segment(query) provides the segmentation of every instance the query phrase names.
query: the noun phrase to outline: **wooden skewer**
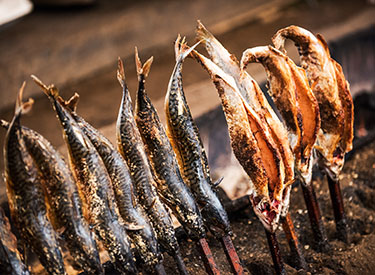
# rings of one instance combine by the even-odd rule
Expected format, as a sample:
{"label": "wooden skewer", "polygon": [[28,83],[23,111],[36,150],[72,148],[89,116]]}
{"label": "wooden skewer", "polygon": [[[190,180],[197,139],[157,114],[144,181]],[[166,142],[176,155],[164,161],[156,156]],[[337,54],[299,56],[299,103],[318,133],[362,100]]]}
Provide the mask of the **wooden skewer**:
{"label": "wooden skewer", "polygon": [[173,255],[172,256],[177,264],[177,267],[179,271],[180,275],[188,275],[188,273],[186,269],[186,267],[183,261],[180,251],[175,251],[177,252]]}
{"label": "wooden skewer", "polygon": [[297,268],[307,270],[307,265],[297,236],[294,227],[293,222],[290,216],[290,212],[280,221],[282,222],[282,226],[289,244],[290,249],[293,261]]}
{"label": "wooden skewer", "polygon": [[277,275],[286,275],[286,271],[284,265],[281,255],[275,232],[274,234],[265,229],[266,234],[270,250],[274,265],[275,270]]}
{"label": "wooden skewer", "polygon": [[301,184],[304,198],[308,212],[309,217],[313,233],[317,247],[317,249],[323,252],[329,252],[331,249],[328,241],[323,222],[321,215],[320,208],[313,187],[312,183],[308,184]]}
{"label": "wooden skewer", "polygon": [[339,180],[335,180],[331,178],[331,177],[327,175],[328,183],[332,204],[336,226],[336,228],[339,239],[347,243],[349,242],[349,227],[348,225],[346,216],[344,206]]}
{"label": "wooden skewer", "polygon": [[224,248],[224,250],[228,260],[230,263],[234,274],[241,275],[245,274],[244,273],[244,271],[237,253],[235,249],[232,241],[230,236],[228,235],[226,235],[220,239]]}
{"label": "wooden skewer", "polygon": [[207,273],[211,275],[220,275],[220,272],[215,262],[211,251],[205,238],[201,238],[197,243],[198,247],[202,257],[206,270]]}

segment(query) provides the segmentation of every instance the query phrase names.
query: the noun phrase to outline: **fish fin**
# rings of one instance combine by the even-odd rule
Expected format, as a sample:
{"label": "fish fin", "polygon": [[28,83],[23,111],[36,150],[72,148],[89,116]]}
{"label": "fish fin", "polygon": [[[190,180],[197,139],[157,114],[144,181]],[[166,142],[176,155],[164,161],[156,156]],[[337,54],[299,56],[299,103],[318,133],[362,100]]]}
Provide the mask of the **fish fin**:
{"label": "fish fin", "polygon": [[120,57],[118,57],[118,65],[117,74],[117,78],[122,88],[123,86],[123,89],[126,85],[125,82],[125,78],[124,67],[123,63]]}
{"label": "fish fin", "polygon": [[135,223],[126,223],[124,222],[123,224],[126,230],[135,231],[140,230],[145,228],[145,226],[143,225],[139,225]]}
{"label": "fish fin", "polygon": [[210,39],[215,39],[213,35],[213,34],[210,33],[202,23],[200,20],[197,20],[198,25],[197,25],[196,29],[197,39],[203,41],[208,41]]}
{"label": "fish fin", "polygon": [[43,91],[48,97],[57,98],[59,95],[58,89],[52,84],[48,86],[45,84],[38,78],[34,75],[31,75],[31,77],[34,81],[35,83],[41,87]]}
{"label": "fish fin", "polygon": [[66,101],[60,96],[59,95],[57,99],[61,105],[73,112],[75,112],[79,101],[80,96],[79,95],[76,91],[75,94],[70,98]]}
{"label": "fish fin", "polygon": [[135,48],[135,60],[137,73],[138,77],[141,75],[142,75],[146,78],[148,76],[153,60],[153,56],[152,56],[142,65],[141,61],[138,54],[138,50],[136,46]]}
{"label": "fish fin", "polygon": [[9,125],[10,123],[2,119],[0,119],[0,126],[4,128],[4,129],[8,129],[9,127]]}
{"label": "fish fin", "polygon": [[176,62],[179,62],[187,57],[195,48],[195,47],[201,43],[201,41],[198,42],[191,47],[190,47],[187,45],[185,37],[182,38],[182,41],[179,33],[175,42],[175,54]]}
{"label": "fish fin", "polygon": [[22,99],[24,90],[26,83],[25,81],[24,81],[19,91],[16,101],[15,109],[15,113],[16,115],[21,114],[25,114],[29,112],[32,108],[34,101],[32,98],[29,98],[27,102],[23,102]]}
{"label": "fish fin", "polygon": [[215,186],[215,188],[220,185],[224,178],[223,176],[219,178],[213,185],[214,188]]}

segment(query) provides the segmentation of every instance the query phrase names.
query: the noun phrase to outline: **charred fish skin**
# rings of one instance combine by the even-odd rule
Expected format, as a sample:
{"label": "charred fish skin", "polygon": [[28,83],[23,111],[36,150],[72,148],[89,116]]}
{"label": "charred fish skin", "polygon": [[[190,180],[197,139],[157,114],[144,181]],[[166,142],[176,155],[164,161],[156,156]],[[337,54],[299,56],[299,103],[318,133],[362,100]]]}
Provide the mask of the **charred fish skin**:
{"label": "charred fish skin", "polygon": [[[81,203],[76,185],[72,173],[61,155],[45,137],[33,130],[23,126],[21,129],[26,148],[31,155],[43,177],[43,181],[51,211],[49,211],[51,221],[55,230],[63,230],[62,235],[67,245],[69,251],[75,262],[83,270],[97,274],[103,274],[104,272],[100,262],[99,255],[95,241],[83,216]],[[5,121],[0,120],[1,127],[8,128],[10,124]]]}
{"label": "charred fish skin", "polygon": [[228,217],[213,188],[213,184],[210,177],[207,159],[199,134],[198,129],[192,117],[183,91],[182,82],[182,67],[183,61],[190,53],[194,48],[189,49],[185,43],[178,37],[175,44],[176,60],[176,64],[169,82],[168,88],[165,100],[165,110],[167,118],[167,131],[173,147],[178,158],[180,167],[185,181],[189,186],[201,210],[202,215],[208,228],[216,237],[220,238],[227,234],[231,234],[231,230]]}
{"label": "charred fish skin", "polygon": [[22,242],[30,247],[38,257],[41,263],[49,274],[65,274],[64,264],[61,252],[56,237],[51,224],[47,217],[47,211],[45,203],[45,196],[42,185],[40,176],[31,156],[28,152],[24,143],[20,126],[20,120],[21,114],[27,112],[31,107],[32,101],[22,103],[22,98],[23,86],[20,91],[16,106],[16,111],[7,131],[4,147],[4,161],[8,200],[12,218],[20,234]]}
{"label": "charred fish skin", "polygon": [[177,241],[169,212],[162,203],[157,193],[155,184],[144,148],[143,142],[138,129],[134,118],[130,95],[125,82],[125,77],[123,65],[121,59],[119,59],[118,75],[118,79],[123,89],[123,93],[116,127],[118,148],[128,165],[135,188],[138,200],[146,212],[155,231],[160,245],[164,249],[170,254],[175,254],[175,251],[179,251],[179,246]]}
{"label": "charred fish skin", "polygon": [[69,106],[73,117],[85,134],[90,140],[100,155],[106,167],[111,180],[117,204],[120,214],[124,221],[128,230],[127,232],[135,247],[141,261],[140,265],[147,271],[151,271],[155,265],[162,260],[162,256],[159,250],[158,244],[152,228],[147,219],[142,209],[137,204],[135,197],[129,169],[125,161],[121,155],[107,138],[99,131],[77,114],[75,110],[78,94],[76,94],[65,104],[68,106],[70,102],[75,102],[73,106]]}
{"label": "charred fish skin", "polygon": [[246,103],[257,113],[265,127],[268,128],[277,147],[281,155],[285,168],[285,181],[290,183],[294,181],[294,158],[289,144],[287,131],[268,102],[259,86],[253,78],[245,71],[240,68],[240,65],[236,57],[227,50],[205,27],[199,20],[196,32],[198,40],[202,41],[212,61],[225,73],[233,77],[238,89]]}
{"label": "charred fish skin", "polygon": [[123,274],[136,274],[137,272],[127,235],[123,226],[120,222],[120,218],[117,214],[116,204],[111,196],[111,182],[102,160],[92,144],[82,131],[74,119],[66,109],[62,106],[58,100],[58,91],[53,85],[47,86],[34,76],[33,77],[34,81],[41,87],[50,100],[57,114],[63,129],[64,138],[68,148],[70,161],[81,193],[85,196],[85,201],[84,205],[88,207],[88,217],[89,223],[104,246],[108,253],[111,261],[119,272]]}
{"label": "charred fish skin", "polygon": [[11,227],[9,221],[4,212],[2,208],[0,208],[0,274],[19,275],[30,275],[30,272],[28,268],[24,263],[22,259],[22,255],[20,253],[17,248],[17,241],[15,235],[11,231]]}
{"label": "charred fish skin", "polygon": [[336,61],[331,58],[328,45],[321,35],[314,35],[309,31],[300,27],[293,25],[280,30],[273,36],[272,41],[276,48],[285,51],[284,46],[285,39],[290,39],[295,42],[300,54],[301,66],[306,70],[310,85],[319,104],[321,120],[321,130],[318,134],[317,145],[316,147],[324,168],[331,178],[336,178],[343,166],[345,153],[351,150],[353,137],[353,104],[349,89],[349,85],[344,76],[341,67]]}
{"label": "charred fish skin", "polygon": [[135,119],[140,133],[144,142],[147,154],[158,185],[158,191],[161,195],[163,199],[171,209],[192,240],[198,240],[206,236],[202,218],[193,196],[183,180],[178,165],[177,160],[163,126],[153,105],[145,90],[145,80],[148,74],[152,61],[152,57],[145,63],[143,67],[138,56],[138,52],[136,50],[136,60],[139,85],[136,102]]}

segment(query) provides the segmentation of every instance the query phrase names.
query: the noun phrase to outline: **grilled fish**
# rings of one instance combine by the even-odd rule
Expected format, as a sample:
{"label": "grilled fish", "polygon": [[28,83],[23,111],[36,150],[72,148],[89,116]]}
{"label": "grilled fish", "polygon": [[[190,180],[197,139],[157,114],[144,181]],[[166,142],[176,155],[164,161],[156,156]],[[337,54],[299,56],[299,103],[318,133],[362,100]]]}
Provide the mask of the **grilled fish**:
{"label": "grilled fish", "polygon": [[53,85],[47,86],[34,76],[33,77],[34,81],[41,87],[50,100],[56,112],[62,126],[65,141],[68,147],[70,161],[75,178],[76,177],[81,196],[84,201],[84,206],[87,207],[87,212],[89,223],[108,252],[110,259],[114,264],[116,269],[123,274],[128,273],[134,274],[137,273],[126,232],[117,213],[116,205],[114,201],[111,186],[111,182],[103,162],[95,148],[79,127],[77,123],[67,110],[62,106],[58,99],[58,90]]}
{"label": "grilled fish", "polygon": [[[48,203],[50,207],[49,216],[55,231],[61,231],[70,253],[78,266],[83,270],[97,274],[101,274],[104,272],[100,262],[99,255],[95,241],[90,231],[87,223],[82,214],[81,203],[76,185],[72,173],[59,152],[40,134],[33,130],[23,126],[21,128],[22,136],[28,151],[33,158],[44,180],[43,182],[47,197]],[[8,128],[10,124],[1,119],[0,123],[2,127]]]}
{"label": "grilled fish", "polygon": [[4,212],[2,208],[0,208],[0,274],[19,275],[29,275],[30,273],[28,267],[24,263],[22,259],[22,255],[20,253],[17,248],[17,241],[15,235],[11,231],[11,227],[9,221]]}
{"label": "grilled fish", "polygon": [[245,69],[248,63],[253,62],[258,62],[263,65],[267,73],[268,80],[270,87],[268,92],[273,99],[283,118],[289,133],[289,141],[294,154],[296,171],[302,178],[304,183],[310,183],[312,174],[312,150],[316,141],[317,135],[320,128],[320,119],[318,103],[309,86],[308,80],[305,71],[299,67],[289,58],[284,54],[271,46],[265,46],[263,47],[257,47],[245,50],[241,60],[241,69]]}
{"label": "grilled fish", "polygon": [[240,69],[239,63],[235,55],[228,52],[224,47],[203,25],[199,20],[198,22],[197,33],[197,37],[204,45],[213,62],[225,73],[233,77],[239,91],[244,99],[257,114],[262,121],[266,128],[268,128],[284,162],[285,172],[285,180],[288,184],[294,180],[294,158],[289,145],[288,134],[285,128],[268,102],[256,81],[245,71]]}
{"label": "grilled fish", "polygon": [[321,119],[321,130],[318,135],[316,148],[320,156],[320,161],[323,162],[323,167],[332,179],[336,179],[344,164],[344,154],[352,149],[353,131],[353,104],[348,82],[345,79],[340,65],[330,57],[329,47],[321,35],[314,36],[312,33],[298,26],[290,26],[280,30],[272,38],[273,43],[277,49],[285,51],[284,47],[285,39],[289,38],[295,42],[298,47],[300,55],[301,65],[306,71],[313,92],[319,104],[320,115]]}
{"label": "grilled fish", "polygon": [[126,161],[130,170],[138,200],[145,210],[156,233],[159,243],[165,251],[172,255],[179,253],[179,246],[177,241],[169,212],[161,202],[156,190],[156,184],[153,177],[144,148],[142,140],[134,118],[130,95],[126,84],[124,70],[122,61],[119,58],[117,77],[123,89],[123,94],[116,127],[117,135],[118,149]]}
{"label": "grilled fish", "polygon": [[171,76],[165,100],[165,109],[167,120],[167,132],[172,144],[174,150],[177,156],[184,180],[189,186],[199,206],[206,225],[213,234],[218,238],[231,233],[229,221],[227,214],[217,196],[210,176],[208,162],[198,130],[190,112],[183,90],[182,81],[182,67],[184,59],[190,54],[194,47],[190,49],[178,35],[175,45],[176,64]]}
{"label": "grilled fish", "polygon": [[280,154],[270,132],[264,125],[263,121],[245,100],[238,89],[233,77],[225,73],[214,63],[194,50],[192,53],[196,60],[206,69],[217,88],[226,118],[233,151],[237,159],[251,179],[250,184],[250,196],[253,206],[255,212],[267,230],[273,232],[276,228],[281,214],[289,204],[290,182],[285,182],[285,167]]}
{"label": "grilled fish", "polygon": [[20,234],[20,241],[30,247],[38,257],[41,263],[49,274],[65,274],[64,264],[56,234],[47,216],[47,211],[45,199],[45,195],[42,184],[42,179],[34,162],[26,147],[22,134],[20,123],[20,116],[31,109],[33,101],[22,102],[22,95],[25,84],[21,87],[17,100],[15,114],[9,126],[6,136],[4,147],[4,157],[5,175],[8,200],[11,212],[12,219]]}
{"label": "grilled fish", "polygon": [[198,240],[205,237],[205,231],[201,215],[191,192],[183,180],[178,165],[177,160],[163,126],[153,105],[145,90],[145,80],[148,75],[153,58],[151,58],[142,66],[136,49],[136,61],[139,86],[137,96],[135,114],[135,118],[137,125],[145,146],[146,151],[158,185],[158,191],[162,198],[171,209],[189,236],[193,240]]}
{"label": "grilled fish", "polygon": [[125,161],[121,155],[104,135],[87,122],[75,112],[78,101],[79,95],[75,94],[70,100],[66,102],[61,99],[61,103],[69,110],[79,126],[95,147],[102,159],[111,179],[112,186],[121,217],[123,218],[129,236],[136,248],[138,255],[141,260],[140,266],[147,272],[153,272],[154,266],[160,262],[162,258],[154,232],[145,215],[144,211],[137,204],[135,197],[129,169]]}

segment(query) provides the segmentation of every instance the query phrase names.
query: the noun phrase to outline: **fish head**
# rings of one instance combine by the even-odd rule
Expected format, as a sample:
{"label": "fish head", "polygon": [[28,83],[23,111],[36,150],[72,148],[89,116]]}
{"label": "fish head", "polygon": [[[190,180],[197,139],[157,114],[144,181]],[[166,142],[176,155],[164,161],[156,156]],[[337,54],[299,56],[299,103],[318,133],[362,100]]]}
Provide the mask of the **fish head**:
{"label": "fish head", "polygon": [[263,225],[268,231],[273,232],[276,230],[278,223],[280,218],[281,210],[282,209],[284,204],[280,201],[276,200],[272,200],[272,201],[267,198],[263,197],[255,196],[251,193],[250,197],[253,207],[255,213],[260,220]]}
{"label": "fish head", "polygon": [[206,204],[201,210],[203,216],[205,220],[205,223],[209,230],[215,237],[220,238],[226,235],[227,234],[231,234],[231,231],[227,215],[225,211],[222,207],[215,207],[215,205],[211,204]]}

